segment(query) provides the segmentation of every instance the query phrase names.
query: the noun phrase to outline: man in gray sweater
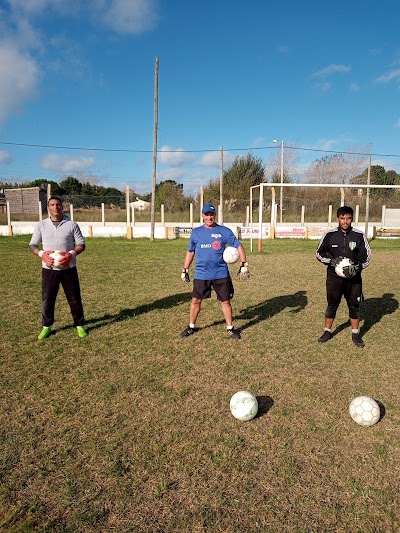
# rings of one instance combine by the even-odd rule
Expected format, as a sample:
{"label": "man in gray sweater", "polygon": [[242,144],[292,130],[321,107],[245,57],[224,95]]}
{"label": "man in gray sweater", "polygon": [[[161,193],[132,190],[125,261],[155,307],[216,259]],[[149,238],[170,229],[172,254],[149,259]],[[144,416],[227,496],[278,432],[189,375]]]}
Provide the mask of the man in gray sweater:
{"label": "man in gray sweater", "polygon": [[[76,256],[85,251],[85,241],[78,225],[63,213],[62,202],[60,198],[52,196],[48,201],[48,209],[49,217],[39,222],[36,226],[29,245],[32,252],[42,259],[42,330],[38,337],[39,341],[49,337],[54,320],[54,313],[56,300],[60,284],[61,284],[68,302],[77,332],[78,336],[82,338],[87,336],[87,331],[84,326],[84,315],[81,297],[79,280],[76,265]],[[59,257],[53,257],[55,251],[59,252]],[[42,242],[42,249],[38,248]]]}

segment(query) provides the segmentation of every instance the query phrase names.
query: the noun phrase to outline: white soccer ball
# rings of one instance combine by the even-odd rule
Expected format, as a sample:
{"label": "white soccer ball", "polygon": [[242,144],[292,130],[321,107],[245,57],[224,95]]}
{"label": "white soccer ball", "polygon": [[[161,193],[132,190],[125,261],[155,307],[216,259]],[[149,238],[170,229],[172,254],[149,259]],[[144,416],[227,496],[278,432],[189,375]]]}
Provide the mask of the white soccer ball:
{"label": "white soccer ball", "polygon": [[362,426],[367,427],[371,426],[375,424],[379,421],[380,417],[380,409],[378,403],[373,399],[369,397],[365,396],[359,396],[352,400],[349,406],[349,412],[352,419],[358,424]]}
{"label": "white soccer ball", "polygon": [[352,265],[353,263],[351,259],[344,257],[340,262],[335,268],[335,271],[337,275],[343,278],[345,278],[346,277],[343,272],[343,267]]}
{"label": "white soccer ball", "polygon": [[248,421],[254,418],[258,411],[258,402],[255,396],[251,392],[247,391],[239,391],[233,395],[230,401],[230,410],[233,416],[237,419],[241,421]]}
{"label": "white soccer ball", "polygon": [[54,269],[60,269],[60,265],[59,263],[63,256],[63,255],[60,251],[56,250],[50,254],[48,255],[53,258],[54,261],[53,266]]}
{"label": "white soccer ball", "polygon": [[237,248],[231,246],[227,246],[224,251],[223,254],[223,258],[224,260],[227,264],[231,264],[236,263],[239,259],[239,253],[237,249]]}

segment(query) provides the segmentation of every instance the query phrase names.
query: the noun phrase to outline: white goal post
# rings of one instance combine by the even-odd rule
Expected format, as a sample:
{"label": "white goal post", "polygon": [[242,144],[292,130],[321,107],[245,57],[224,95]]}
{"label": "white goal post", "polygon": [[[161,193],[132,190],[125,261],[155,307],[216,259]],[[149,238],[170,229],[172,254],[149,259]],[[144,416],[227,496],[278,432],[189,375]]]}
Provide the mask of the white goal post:
{"label": "white goal post", "polygon": [[253,190],[259,189],[259,209],[258,232],[258,251],[262,250],[262,229],[264,188],[271,188],[271,227],[277,226],[277,208],[275,188],[303,188],[335,188],[341,190],[341,205],[344,205],[344,189],[367,189],[366,198],[365,233],[368,234],[369,210],[369,194],[371,189],[400,189],[400,185],[342,184],[310,183],[283,183],[277,182],[275,183],[263,183],[250,187],[250,242],[251,252],[253,249],[253,214],[252,210],[253,200]]}

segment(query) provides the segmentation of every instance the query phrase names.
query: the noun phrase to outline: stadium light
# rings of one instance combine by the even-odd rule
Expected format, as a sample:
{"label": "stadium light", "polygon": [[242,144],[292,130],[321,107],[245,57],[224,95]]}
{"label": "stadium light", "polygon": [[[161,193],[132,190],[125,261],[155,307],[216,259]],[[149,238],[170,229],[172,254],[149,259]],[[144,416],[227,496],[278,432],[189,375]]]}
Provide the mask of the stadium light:
{"label": "stadium light", "polygon": [[276,139],[272,142],[275,143],[281,142],[281,160],[280,177],[281,181],[280,194],[280,222],[282,225],[283,213],[283,185],[284,179],[283,181],[284,175],[284,140],[280,140]]}

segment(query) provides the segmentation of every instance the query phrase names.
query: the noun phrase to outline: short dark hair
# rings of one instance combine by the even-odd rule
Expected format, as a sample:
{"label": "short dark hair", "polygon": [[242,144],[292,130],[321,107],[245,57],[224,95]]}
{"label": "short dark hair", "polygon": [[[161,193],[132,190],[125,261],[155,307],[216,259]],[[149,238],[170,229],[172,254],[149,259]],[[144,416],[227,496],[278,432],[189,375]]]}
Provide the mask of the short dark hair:
{"label": "short dark hair", "polygon": [[49,205],[50,201],[52,200],[56,200],[60,202],[62,206],[63,204],[62,199],[60,197],[56,196],[51,196],[48,200],[47,204]]}
{"label": "short dark hair", "polygon": [[342,206],[338,208],[337,213],[337,217],[348,214],[352,216],[353,218],[353,210],[351,207],[347,206]]}

